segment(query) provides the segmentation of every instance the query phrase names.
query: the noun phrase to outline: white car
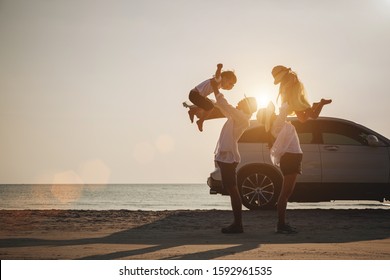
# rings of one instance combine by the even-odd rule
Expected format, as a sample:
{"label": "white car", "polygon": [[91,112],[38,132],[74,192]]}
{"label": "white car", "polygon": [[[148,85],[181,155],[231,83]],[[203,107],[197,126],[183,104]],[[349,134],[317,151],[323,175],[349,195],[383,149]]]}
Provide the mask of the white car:
{"label": "white car", "polygon": [[[303,174],[298,176],[296,187],[289,201],[296,202],[315,202],[337,200],[376,200],[381,201],[390,199],[390,140],[383,136],[359,124],[344,119],[321,117],[316,120],[312,120],[302,123],[295,118],[290,119],[297,131],[303,152],[303,160],[302,164]],[[282,185],[283,177],[279,169],[271,163],[269,152],[268,138],[263,126],[258,125],[257,121],[252,121],[250,128],[243,134],[239,141],[239,148],[241,156],[241,162],[237,168],[238,187],[241,193],[243,205],[249,209],[270,209],[274,208]],[[217,166],[209,177],[207,182],[210,188],[210,193],[228,195],[221,187],[221,176]]]}

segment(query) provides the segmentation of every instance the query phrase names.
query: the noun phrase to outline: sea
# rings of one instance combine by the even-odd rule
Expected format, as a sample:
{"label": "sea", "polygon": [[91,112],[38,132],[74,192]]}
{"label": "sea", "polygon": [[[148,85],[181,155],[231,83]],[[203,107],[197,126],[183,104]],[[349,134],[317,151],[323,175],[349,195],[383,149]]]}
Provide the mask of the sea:
{"label": "sea", "polygon": [[[98,185],[42,185],[36,184],[4,185],[0,185],[0,210],[47,210],[52,209],[75,210],[139,210],[152,211],[175,210],[231,210],[230,199],[228,196],[216,195],[210,195],[209,188],[206,184],[120,184]],[[390,202],[366,201],[332,201],[330,202],[308,203],[288,203],[288,209],[385,209],[390,210]]]}

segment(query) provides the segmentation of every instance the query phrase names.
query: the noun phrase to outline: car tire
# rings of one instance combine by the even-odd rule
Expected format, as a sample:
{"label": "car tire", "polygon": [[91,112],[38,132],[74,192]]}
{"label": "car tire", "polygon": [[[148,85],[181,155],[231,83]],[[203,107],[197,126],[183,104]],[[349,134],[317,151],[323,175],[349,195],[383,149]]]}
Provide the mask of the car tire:
{"label": "car tire", "polygon": [[251,210],[258,210],[275,209],[277,200],[282,186],[283,178],[280,172],[279,172],[272,167],[265,165],[256,165],[241,169],[238,175],[238,185],[242,200],[242,204],[247,208]]}

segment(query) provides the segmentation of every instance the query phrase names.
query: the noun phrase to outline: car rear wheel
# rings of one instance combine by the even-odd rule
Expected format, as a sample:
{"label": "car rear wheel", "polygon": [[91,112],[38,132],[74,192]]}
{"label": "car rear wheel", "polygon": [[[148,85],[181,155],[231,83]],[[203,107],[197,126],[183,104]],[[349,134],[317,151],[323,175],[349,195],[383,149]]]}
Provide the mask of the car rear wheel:
{"label": "car rear wheel", "polygon": [[246,171],[242,172],[239,176],[239,186],[241,194],[242,200],[242,204],[246,207],[251,210],[270,209],[274,209],[281,189],[282,180],[282,176],[274,171],[266,168],[251,168]]}

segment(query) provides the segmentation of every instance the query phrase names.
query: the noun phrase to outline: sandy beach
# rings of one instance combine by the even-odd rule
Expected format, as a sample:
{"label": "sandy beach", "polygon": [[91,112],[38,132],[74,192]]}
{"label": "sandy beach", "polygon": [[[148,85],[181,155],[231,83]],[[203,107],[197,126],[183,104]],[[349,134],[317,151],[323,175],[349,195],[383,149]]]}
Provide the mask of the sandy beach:
{"label": "sandy beach", "polygon": [[332,260],[336,259],[355,260],[390,260],[390,211],[386,210],[288,210],[287,214],[291,223],[299,229],[299,233],[292,235],[281,235],[274,232],[276,213],[272,211],[245,211],[243,215],[245,228],[245,233],[236,235],[224,235],[220,233],[220,228],[229,224],[232,219],[231,211],[213,210],[143,211],[113,210],[112,211],[70,210],[0,210],[0,256],[1,260],[12,259],[139,259],[145,260],[182,259],[276,259],[311,259]]}

